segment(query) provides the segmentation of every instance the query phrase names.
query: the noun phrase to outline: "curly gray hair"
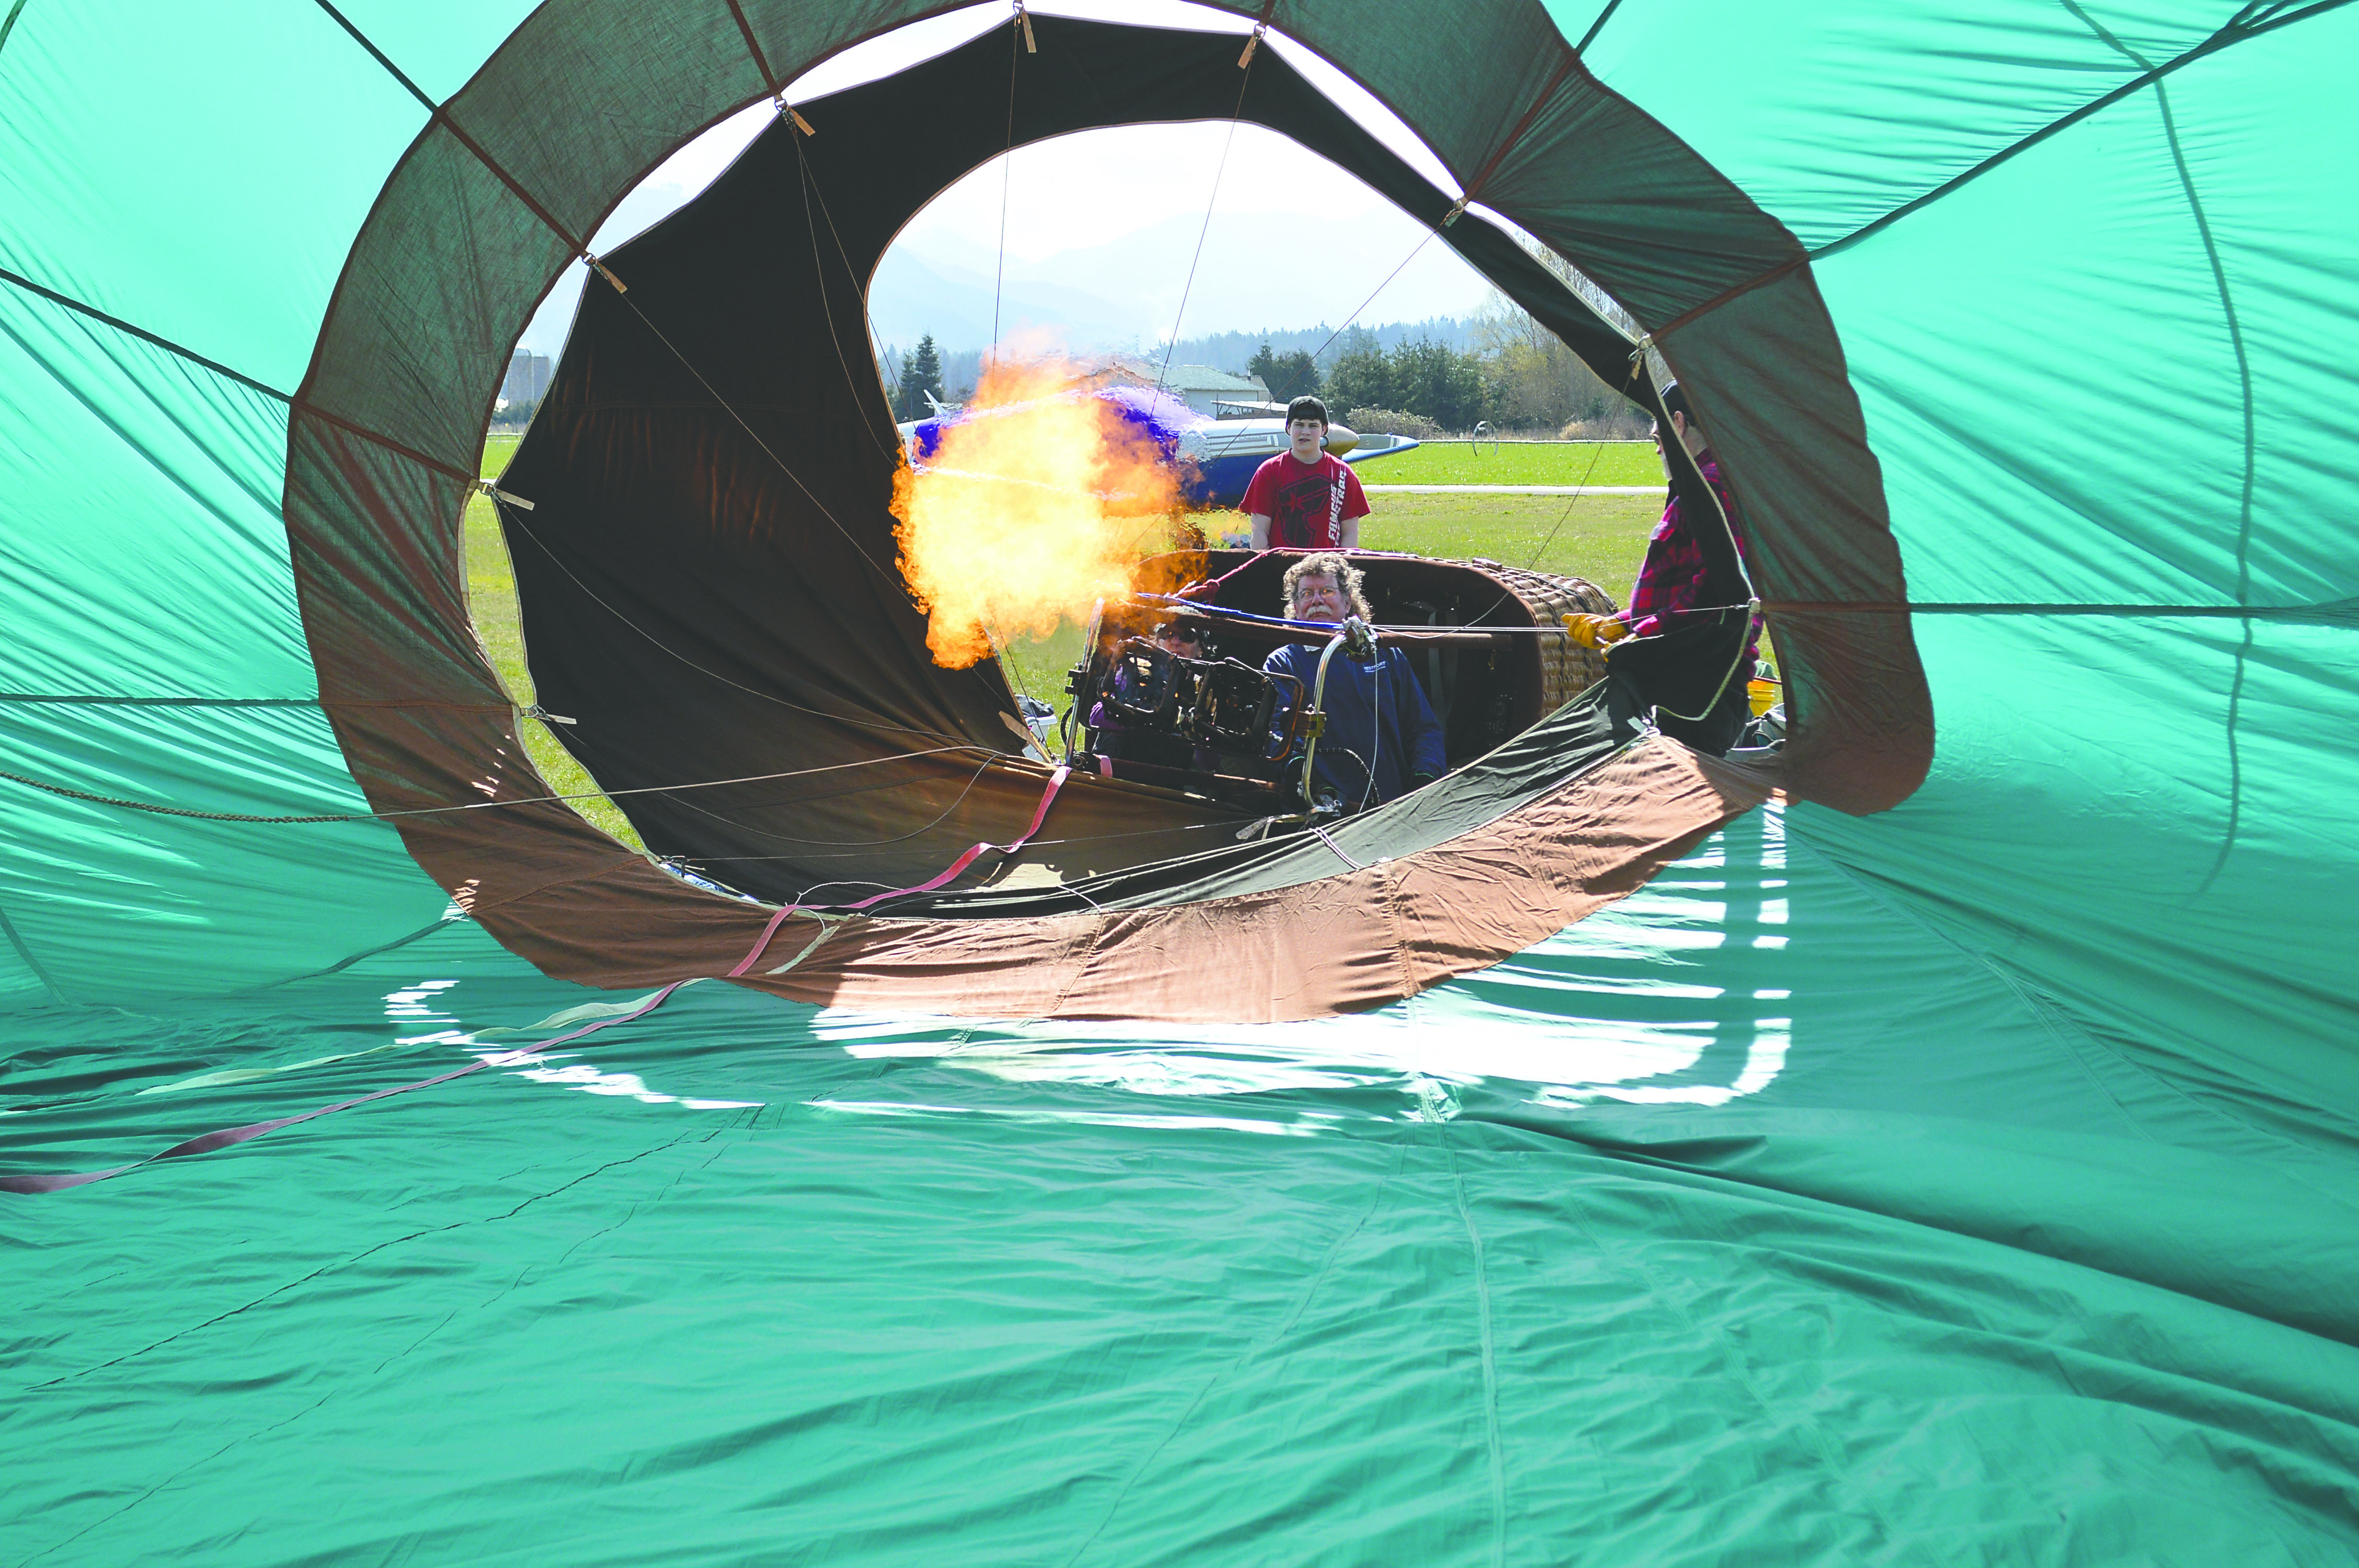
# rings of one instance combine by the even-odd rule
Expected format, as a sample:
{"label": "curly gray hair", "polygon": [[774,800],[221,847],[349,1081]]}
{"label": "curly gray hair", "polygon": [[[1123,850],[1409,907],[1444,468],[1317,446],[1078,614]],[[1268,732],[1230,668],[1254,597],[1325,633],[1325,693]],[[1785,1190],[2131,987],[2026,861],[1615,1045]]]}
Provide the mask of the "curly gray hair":
{"label": "curly gray hair", "polygon": [[1290,618],[1294,612],[1299,584],[1307,577],[1319,576],[1329,578],[1341,588],[1353,613],[1365,622],[1374,622],[1374,615],[1364,590],[1364,574],[1339,552],[1323,552],[1307,556],[1290,567],[1281,581],[1286,612]]}

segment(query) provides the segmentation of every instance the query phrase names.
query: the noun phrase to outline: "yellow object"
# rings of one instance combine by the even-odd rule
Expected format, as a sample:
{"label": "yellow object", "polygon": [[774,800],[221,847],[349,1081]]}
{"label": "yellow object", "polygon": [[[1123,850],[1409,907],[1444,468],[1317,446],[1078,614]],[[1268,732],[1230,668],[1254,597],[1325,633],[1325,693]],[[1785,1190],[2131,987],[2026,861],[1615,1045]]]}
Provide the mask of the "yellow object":
{"label": "yellow object", "polygon": [[1601,648],[1627,635],[1627,626],[1613,617],[1574,612],[1563,615],[1561,619],[1568,633],[1578,645],[1589,648]]}
{"label": "yellow object", "polygon": [[1773,679],[1753,678],[1748,683],[1748,700],[1750,710],[1756,717],[1761,716],[1780,700],[1782,694],[1781,683]]}

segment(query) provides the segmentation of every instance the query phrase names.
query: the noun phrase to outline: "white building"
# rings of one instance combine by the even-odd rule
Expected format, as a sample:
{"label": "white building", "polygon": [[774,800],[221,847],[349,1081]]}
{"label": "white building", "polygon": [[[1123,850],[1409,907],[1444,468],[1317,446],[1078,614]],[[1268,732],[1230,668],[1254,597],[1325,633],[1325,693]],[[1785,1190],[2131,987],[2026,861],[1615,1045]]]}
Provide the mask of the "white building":
{"label": "white building", "polygon": [[1237,375],[1204,366],[1173,364],[1167,370],[1156,361],[1124,357],[1118,366],[1146,386],[1154,386],[1160,375],[1162,389],[1183,401],[1191,410],[1211,417],[1223,417],[1221,403],[1267,402],[1269,394],[1261,377]]}
{"label": "white building", "polygon": [[549,356],[530,353],[520,350],[515,353],[503,384],[500,397],[502,406],[511,406],[527,402],[536,403],[545,395],[549,382],[552,365]]}

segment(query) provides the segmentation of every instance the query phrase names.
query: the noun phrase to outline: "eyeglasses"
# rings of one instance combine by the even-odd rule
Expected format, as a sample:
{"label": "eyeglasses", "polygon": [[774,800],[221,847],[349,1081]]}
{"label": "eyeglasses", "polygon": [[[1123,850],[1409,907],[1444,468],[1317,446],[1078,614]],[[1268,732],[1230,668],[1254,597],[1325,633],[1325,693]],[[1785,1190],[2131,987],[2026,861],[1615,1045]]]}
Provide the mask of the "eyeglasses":
{"label": "eyeglasses", "polygon": [[1158,636],[1163,640],[1181,643],[1195,646],[1201,646],[1203,641],[1203,634],[1195,629],[1180,627],[1158,628]]}

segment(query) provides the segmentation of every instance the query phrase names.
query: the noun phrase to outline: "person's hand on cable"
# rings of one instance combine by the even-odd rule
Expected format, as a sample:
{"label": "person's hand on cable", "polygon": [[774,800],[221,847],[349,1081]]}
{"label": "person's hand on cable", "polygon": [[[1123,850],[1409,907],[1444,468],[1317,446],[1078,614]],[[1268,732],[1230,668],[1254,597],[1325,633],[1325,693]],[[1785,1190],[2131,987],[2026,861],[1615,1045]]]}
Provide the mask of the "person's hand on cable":
{"label": "person's hand on cable", "polygon": [[1568,633],[1577,644],[1586,648],[1603,648],[1629,635],[1629,627],[1625,622],[1613,616],[1569,612],[1561,618]]}

